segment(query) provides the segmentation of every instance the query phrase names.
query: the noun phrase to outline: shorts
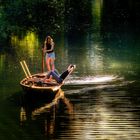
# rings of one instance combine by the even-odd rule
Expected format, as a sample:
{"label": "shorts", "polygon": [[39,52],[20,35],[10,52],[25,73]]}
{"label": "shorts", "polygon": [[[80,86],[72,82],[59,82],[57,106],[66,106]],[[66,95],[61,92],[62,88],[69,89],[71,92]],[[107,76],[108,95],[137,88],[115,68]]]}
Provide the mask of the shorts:
{"label": "shorts", "polygon": [[46,53],[46,59],[49,58],[51,58],[55,59],[55,53],[53,52],[49,53]]}

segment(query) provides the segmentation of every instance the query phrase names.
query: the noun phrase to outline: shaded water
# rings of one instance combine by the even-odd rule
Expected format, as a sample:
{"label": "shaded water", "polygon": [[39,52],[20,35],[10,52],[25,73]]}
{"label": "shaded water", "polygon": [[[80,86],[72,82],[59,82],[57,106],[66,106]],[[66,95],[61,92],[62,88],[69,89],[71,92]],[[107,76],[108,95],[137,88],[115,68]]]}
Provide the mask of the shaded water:
{"label": "shaded water", "polygon": [[[68,33],[57,33],[54,37],[56,45],[55,49],[56,55],[56,59],[55,64],[57,69],[61,72],[71,63],[76,64],[77,68],[66,81],[61,92],[64,92],[64,97],[58,102],[51,104],[46,104],[46,100],[41,98],[34,100],[30,100],[30,98],[25,96],[19,84],[20,80],[25,77],[18,61],[25,59],[30,69],[31,73],[36,73],[41,72],[41,63],[42,59],[41,52],[41,45],[42,43],[37,35],[33,32],[29,32],[21,37],[15,36],[11,36],[11,46],[9,46],[8,51],[1,50],[0,57],[0,116],[0,139],[2,140],[11,139],[15,140],[22,139],[27,140],[62,139],[99,140],[132,140],[132,139],[136,140],[140,139],[140,97],[139,93],[140,89],[139,75],[140,69],[140,63],[139,65],[140,55],[139,26],[133,22],[133,24],[126,18],[127,16],[126,10],[120,10],[121,14],[118,14],[117,20],[106,14],[108,14],[105,3],[93,0],[91,4],[92,9],[90,12],[92,18],[91,23],[83,23],[89,26],[85,30],[81,30],[78,23],[71,22],[72,28]],[[74,31],[74,26],[79,27],[79,29]],[[107,20],[104,16],[110,18]]]}

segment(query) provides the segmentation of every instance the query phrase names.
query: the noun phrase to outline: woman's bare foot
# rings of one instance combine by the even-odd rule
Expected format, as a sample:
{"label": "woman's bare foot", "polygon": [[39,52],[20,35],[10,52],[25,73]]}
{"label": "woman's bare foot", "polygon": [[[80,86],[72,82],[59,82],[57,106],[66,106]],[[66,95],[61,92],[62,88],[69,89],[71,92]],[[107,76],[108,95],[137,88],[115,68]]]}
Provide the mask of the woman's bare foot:
{"label": "woman's bare foot", "polygon": [[47,78],[42,81],[44,82],[51,82],[52,81],[52,77],[51,76],[48,80]]}

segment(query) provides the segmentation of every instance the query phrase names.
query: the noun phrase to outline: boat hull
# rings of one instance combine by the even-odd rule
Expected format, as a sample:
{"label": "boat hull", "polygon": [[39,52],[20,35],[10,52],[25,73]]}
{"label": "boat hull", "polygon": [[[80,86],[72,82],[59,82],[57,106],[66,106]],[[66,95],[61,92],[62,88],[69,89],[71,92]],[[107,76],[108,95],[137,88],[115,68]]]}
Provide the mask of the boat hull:
{"label": "boat hull", "polygon": [[56,94],[61,87],[62,86],[55,82],[49,82],[41,83],[40,80],[45,77],[43,74],[34,74],[36,75],[32,75],[32,80],[33,78],[32,82],[31,79],[24,78],[20,83],[20,84],[22,88],[25,93],[31,96],[36,96],[38,99],[41,95],[41,97],[48,98],[48,100],[52,100],[54,99]]}

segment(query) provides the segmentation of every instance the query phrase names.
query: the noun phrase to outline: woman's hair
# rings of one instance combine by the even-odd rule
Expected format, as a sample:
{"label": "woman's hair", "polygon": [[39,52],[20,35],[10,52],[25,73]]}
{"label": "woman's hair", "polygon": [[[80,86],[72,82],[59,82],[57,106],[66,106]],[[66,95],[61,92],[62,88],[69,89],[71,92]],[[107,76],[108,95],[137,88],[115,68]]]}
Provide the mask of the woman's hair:
{"label": "woman's hair", "polygon": [[47,44],[49,39],[52,40],[51,36],[47,36],[45,40],[45,41]]}

